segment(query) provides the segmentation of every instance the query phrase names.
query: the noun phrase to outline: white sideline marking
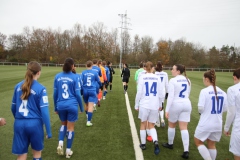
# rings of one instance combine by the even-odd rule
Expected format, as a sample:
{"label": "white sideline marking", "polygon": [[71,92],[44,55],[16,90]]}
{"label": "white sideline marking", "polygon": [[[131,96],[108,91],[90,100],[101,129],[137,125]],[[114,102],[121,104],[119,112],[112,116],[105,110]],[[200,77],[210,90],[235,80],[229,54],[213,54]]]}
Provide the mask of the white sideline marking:
{"label": "white sideline marking", "polygon": [[139,139],[138,134],[137,132],[135,123],[133,117],[132,111],[131,109],[129,100],[127,92],[126,91],[125,97],[127,110],[128,112],[129,120],[132,136],[133,143],[134,147],[136,160],[144,160],[143,154],[141,148],[139,146]]}

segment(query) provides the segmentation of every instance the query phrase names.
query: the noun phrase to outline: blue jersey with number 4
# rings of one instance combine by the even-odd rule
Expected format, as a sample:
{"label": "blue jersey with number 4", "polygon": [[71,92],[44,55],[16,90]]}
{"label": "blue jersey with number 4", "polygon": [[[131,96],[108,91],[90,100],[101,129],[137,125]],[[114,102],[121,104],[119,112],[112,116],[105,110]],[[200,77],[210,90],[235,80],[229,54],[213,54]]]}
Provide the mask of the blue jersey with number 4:
{"label": "blue jersey with number 4", "polygon": [[31,119],[42,118],[41,109],[41,107],[48,107],[48,98],[47,93],[45,87],[41,85],[38,81],[34,80],[33,81],[31,88],[31,92],[27,100],[22,100],[21,98],[22,92],[21,87],[24,82],[24,81],[21,82],[16,85],[14,91],[12,102],[12,111],[15,118],[16,119]]}
{"label": "blue jersey with number 4", "polygon": [[80,86],[79,75],[75,74],[71,72],[61,72],[55,76],[54,85],[54,93],[56,94],[54,97],[54,103],[56,106],[58,111],[59,110],[65,110],[69,109],[74,106],[74,107],[78,107],[77,93],[78,91],[80,95]]}

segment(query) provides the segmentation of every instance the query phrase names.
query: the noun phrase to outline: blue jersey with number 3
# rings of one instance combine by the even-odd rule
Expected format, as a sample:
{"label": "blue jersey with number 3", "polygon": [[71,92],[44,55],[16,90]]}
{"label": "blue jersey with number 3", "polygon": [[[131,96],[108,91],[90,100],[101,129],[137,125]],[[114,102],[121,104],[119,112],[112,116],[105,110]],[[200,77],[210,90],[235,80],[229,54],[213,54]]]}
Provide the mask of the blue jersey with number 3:
{"label": "blue jersey with number 3", "polygon": [[48,98],[47,93],[45,87],[41,85],[38,81],[34,80],[33,81],[31,88],[31,92],[27,100],[22,100],[21,98],[22,92],[21,87],[24,82],[25,81],[23,81],[19,83],[15,86],[14,93],[12,101],[12,105],[14,112],[13,112],[15,119],[31,119],[42,118],[41,109],[39,108],[44,107],[48,107]]}
{"label": "blue jersey with number 3", "polygon": [[78,106],[78,102],[76,96],[76,92],[79,92],[80,94],[80,85],[79,76],[71,72],[66,72],[68,73],[62,72],[55,76],[54,85],[54,90],[56,90],[56,99],[54,99],[54,102],[57,107],[57,110],[65,110],[70,108],[73,106],[79,107]]}

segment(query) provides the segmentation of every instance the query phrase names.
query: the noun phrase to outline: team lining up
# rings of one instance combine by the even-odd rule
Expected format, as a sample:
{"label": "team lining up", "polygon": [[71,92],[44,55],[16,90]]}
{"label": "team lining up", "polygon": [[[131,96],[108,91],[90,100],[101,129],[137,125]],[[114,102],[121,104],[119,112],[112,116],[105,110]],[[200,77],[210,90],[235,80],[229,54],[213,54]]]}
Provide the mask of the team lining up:
{"label": "team lining up", "polygon": [[[172,71],[173,78],[168,82],[168,77],[166,71],[165,78],[158,75],[163,75],[162,66],[160,60],[155,67],[150,61],[139,66],[145,66],[145,70],[142,68],[135,72],[135,79],[137,83],[137,92],[135,102],[135,109],[139,111],[139,119],[141,120],[140,131],[141,142],[140,149],[146,149],[146,139],[152,141],[154,145],[154,152],[157,156],[160,152],[157,135],[154,125],[161,125],[165,127],[163,105],[164,99],[167,98],[167,104],[165,112],[165,116],[168,120],[168,142],[161,145],[172,150],[176,124],[179,123],[184,149],[184,151],[181,157],[187,159],[189,158],[189,136],[187,128],[188,121],[190,123],[191,105],[189,98],[191,86],[191,82],[186,76],[185,67],[182,65],[174,65]],[[86,64],[87,69],[83,71],[81,75],[75,73],[75,68],[73,58],[67,58],[64,63],[63,67],[63,71],[55,76],[54,85],[54,93],[53,95],[55,110],[58,114],[62,124],[59,130],[59,143],[57,149],[58,155],[64,155],[64,138],[67,137],[66,158],[70,158],[74,152],[71,149],[74,136],[74,124],[78,117],[78,105],[82,113],[86,111],[87,119],[86,127],[92,127],[91,119],[97,104],[100,108],[100,100],[106,98],[107,90],[108,85],[112,90],[112,74],[115,73],[109,61],[107,66],[101,66],[107,62],[99,60],[88,61]],[[16,85],[13,97],[11,110],[15,119],[14,126],[14,135],[13,140],[12,153],[17,155],[19,159],[27,159],[28,147],[30,143],[33,151],[33,160],[41,160],[41,152],[43,148],[44,133],[43,128],[43,122],[45,125],[48,139],[52,137],[46,88],[36,81],[41,76],[41,66],[36,62],[29,62],[24,80]],[[201,156],[205,159],[216,159],[217,154],[215,142],[219,141],[222,133],[222,128],[218,131],[211,132],[211,130],[204,131],[199,127],[201,120],[203,121],[213,116],[212,113],[218,113],[214,115],[219,120],[219,124],[222,124],[222,113],[218,110],[219,106],[212,106],[213,102],[217,101],[216,105],[219,105],[218,101],[222,100],[223,107],[222,111],[228,110],[227,120],[225,125],[224,134],[229,135],[229,129],[232,122],[238,120],[239,115],[238,111],[233,117],[229,108],[240,107],[238,106],[230,106],[227,97],[230,93],[227,94],[218,87],[214,86],[216,77],[213,69],[204,73],[203,81],[206,88],[201,91],[199,98],[207,103],[198,104],[201,117],[197,128],[195,132],[195,143]],[[234,123],[233,130],[230,143],[231,145],[230,151],[238,158],[240,154],[238,150],[240,144],[233,143],[239,135],[235,132],[234,127],[236,123]],[[121,74],[123,85],[124,93],[127,92],[130,73],[127,64],[125,64]],[[239,94],[234,93],[239,90],[240,69],[237,69],[233,74],[235,85],[231,87],[239,87],[232,94],[238,96],[235,100],[240,99]],[[203,94],[206,89],[215,93],[214,99]],[[207,101],[211,102],[212,110],[216,109],[218,112],[212,112],[208,113],[205,105],[209,105]],[[203,143],[206,139],[208,142],[208,150]],[[85,108],[82,104],[82,96],[85,103]],[[36,94],[31,94],[32,89]],[[222,92],[223,96],[217,95]],[[33,131],[31,127],[35,127]],[[21,87],[21,90],[16,89]],[[150,135],[147,138],[146,134]]]}

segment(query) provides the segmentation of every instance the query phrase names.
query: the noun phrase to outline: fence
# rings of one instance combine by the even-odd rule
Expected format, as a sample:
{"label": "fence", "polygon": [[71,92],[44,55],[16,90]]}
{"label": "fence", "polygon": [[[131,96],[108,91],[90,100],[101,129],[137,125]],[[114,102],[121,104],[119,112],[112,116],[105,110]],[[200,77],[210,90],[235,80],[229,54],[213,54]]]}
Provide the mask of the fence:
{"label": "fence", "polygon": [[[1,65],[3,66],[7,65],[14,66],[27,66],[27,63],[10,62],[0,62],[0,67]],[[63,65],[63,64],[47,63],[39,63],[43,66],[52,67],[62,67]],[[186,68],[187,71],[206,71],[212,69],[210,68]],[[236,69],[225,69],[215,68],[215,71],[218,72],[232,72]],[[133,66],[129,65],[129,69],[137,69],[140,67],[138,66]],[[84,64],[75,64],[76,67],[86,67],[86,65]],[[173,68],[171,67],[163,67],[163,70],[170,70]],[[121,66],[117,65],[112,65],[113,68],[118,68]]]}

